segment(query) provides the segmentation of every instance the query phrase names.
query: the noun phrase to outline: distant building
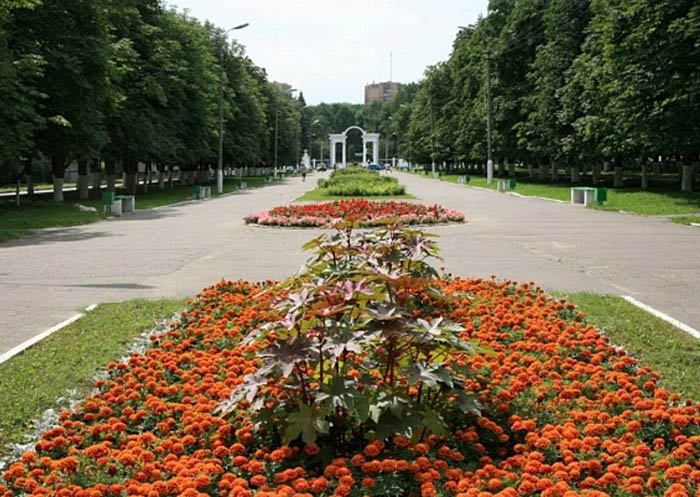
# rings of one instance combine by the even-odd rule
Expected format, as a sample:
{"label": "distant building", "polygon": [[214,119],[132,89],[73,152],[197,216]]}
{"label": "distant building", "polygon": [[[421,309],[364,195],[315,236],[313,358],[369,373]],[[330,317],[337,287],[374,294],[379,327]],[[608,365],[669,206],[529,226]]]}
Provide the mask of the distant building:
{"label": "distant building", "polygon": [[366,105],[378,101],[382,102],[391,100],[404,85],[397,82],[387,81],[389,82],[375,83],[365,85],[365,97],[364,101]]}
{"label": "distant building", "polygon": [[290,94],[293,87],[289,84],[275,81],[273,84],[276,85],[279,90],[285,93]]}

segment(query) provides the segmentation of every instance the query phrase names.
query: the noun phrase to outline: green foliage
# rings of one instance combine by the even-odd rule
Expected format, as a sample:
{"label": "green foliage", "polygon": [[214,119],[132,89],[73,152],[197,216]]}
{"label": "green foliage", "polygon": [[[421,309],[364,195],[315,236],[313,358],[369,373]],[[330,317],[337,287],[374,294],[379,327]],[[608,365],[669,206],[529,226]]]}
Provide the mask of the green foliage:
{"label": "green foliage", "polygon": [[475,373],[454,359],[455,354],[471,355],[477,347],[460,339],[461,328],[440,318],[429,321],[414,317],[414,312],[423,311],[423,291],[447,305],[450,299],[431,285],[438,273],[425,261],[437,255],[438,249],[430,236],[418,230],[400,229],[394,226],[357,235],[353,233],[354,222],[350,220],[336,225],[337,233],[320,236],[304,246],[316,253],[298,276],[284,282],[277,288],[286,296],[275,305],[284,319],[262,327],[247,335],[245,340],[260,362],[258,370],[246,377],[219,409],[230,413],[243,401],[253,415],[253,421],[286,444],[300,437],[307,444],[319,443],[341,454],[359,446],[373,434],[382,440],[397,433],[420,441],[430,434],[444,435],[451,420],[464,413],[479,414],[479,402],[465,388],[465,380]]}
{"label": "green foliage", "polygon": [[280,165],[297,163],[299,155],[300,104],[268,82],[264,70],[254,65],[240,44],[226,42],[223,30],[165,6],[162,0],[46,0],[17,0],[0,4],[0,114],[0,183],[14,181],[23,170],[30,175],[33,156],[39,156],[51,162],[54,176],[61,177],[67,165],[76,160],[100,168],[103,159],[110,175],[119,163],[127,173],[135,173],[139,162],[154,164],[160,168],[200,169],[217,163],[218,151],[218,111],[220,91],[223,96],[224,165],[238,166],[272,165],[274,153],[273,133],[277,126]]}
{"label": "green foliage", "polygon": [[327,194],[331,196],[384,196],[405,195],[405,187],[399,184],[397,179],[393,177],[380,175],[378,172],[352,168],[342,170],[338,170],[333,172],[328,180],[321,179],[317,182],[319,187],[325,189]]}

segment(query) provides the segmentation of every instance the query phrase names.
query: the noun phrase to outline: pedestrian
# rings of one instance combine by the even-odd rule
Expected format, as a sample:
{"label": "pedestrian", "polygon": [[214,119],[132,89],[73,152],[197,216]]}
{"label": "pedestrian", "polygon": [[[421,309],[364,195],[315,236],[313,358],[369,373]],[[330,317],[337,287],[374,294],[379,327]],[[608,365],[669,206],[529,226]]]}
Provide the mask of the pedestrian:
{"label": "pedestrian", "polygon": [[305,182],[307,173],[306,167],[303,165],[301,166],[301,170],[302,178],[303,182]]}

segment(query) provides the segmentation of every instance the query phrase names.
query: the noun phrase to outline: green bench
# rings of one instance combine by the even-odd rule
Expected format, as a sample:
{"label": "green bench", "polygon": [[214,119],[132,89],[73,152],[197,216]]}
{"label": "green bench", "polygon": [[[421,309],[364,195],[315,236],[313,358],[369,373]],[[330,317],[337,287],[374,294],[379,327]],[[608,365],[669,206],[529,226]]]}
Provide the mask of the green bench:
{"label": "green bench", "polygon": [[601,203],[607,200],[607,188],[583,187],[571,187],[571,204],[582,204],[586,206],[594,202]]}
{"label": "green bench", "polygon": [[193,193],[196,199],[201,200],[211,198],[211,187],[208,186],[196,185],[193,188]]}
{"label": "green bench", "polygon": [[516,188],[517,183],[515,179],[514,178],[510,178],[508,179],[504,179],[498,180],[497,185],[497,191],[501,192],[505,192],[507,190],[512,190]]}

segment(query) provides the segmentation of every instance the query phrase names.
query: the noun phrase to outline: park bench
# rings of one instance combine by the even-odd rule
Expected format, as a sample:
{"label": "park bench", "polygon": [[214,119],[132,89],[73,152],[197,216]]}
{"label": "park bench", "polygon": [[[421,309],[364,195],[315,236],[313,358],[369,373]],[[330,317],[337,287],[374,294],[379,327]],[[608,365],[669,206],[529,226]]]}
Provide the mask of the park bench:
{"label": "park bench", "polygon": [[471,179],[472,178],[468,175],[463,175],[465,176],[459,176],[457,179],[457,184],[460,184],[465,185],[469,183]]}
{"label": "park bench", "polygon": [[193,193],[196,199],[201,200],[207,199],[211,198],[211,187],[207,186],[195,185],[193,188]]}
{"label": "park bench", "polygon": [[509,178],[511,179],[502,179],[498,180],[497,185],[497,191],[502,192],[506,192],[504,191],[515,189],[516,185],[517,184],[515,179],[513,178]]}
{"label": "park bench", "polygon": [[121,200],[121,204],[122,212],[135,212],[135,195],[116,195],[114,200]]}
{"label": "park bench", "polygon": [[571,187],[571,204],[582,204],[586,206],[595,202],[601,203],[607,200],[607,191],[605,188],[583,187]]}

